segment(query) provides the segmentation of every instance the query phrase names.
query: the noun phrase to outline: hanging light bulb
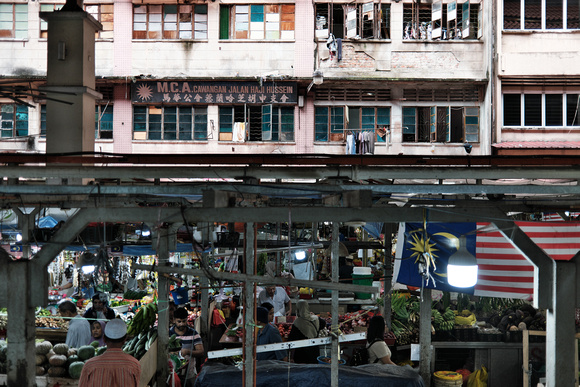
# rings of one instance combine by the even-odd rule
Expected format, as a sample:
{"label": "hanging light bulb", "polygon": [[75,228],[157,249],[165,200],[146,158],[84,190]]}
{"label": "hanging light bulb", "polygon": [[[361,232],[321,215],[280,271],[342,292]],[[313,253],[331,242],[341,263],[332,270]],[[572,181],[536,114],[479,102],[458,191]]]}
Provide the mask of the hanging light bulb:
{"label": "hanging light bulb", "polygon": [[457,251],[449,257],[447,269],[448,282],[451,286],[463,288],[475,286],[477,280],[477,275],[478,269],[476,257],[471,254],[467,249],[466,242],[466,238],[463,234],[459,240],[459,247]]}

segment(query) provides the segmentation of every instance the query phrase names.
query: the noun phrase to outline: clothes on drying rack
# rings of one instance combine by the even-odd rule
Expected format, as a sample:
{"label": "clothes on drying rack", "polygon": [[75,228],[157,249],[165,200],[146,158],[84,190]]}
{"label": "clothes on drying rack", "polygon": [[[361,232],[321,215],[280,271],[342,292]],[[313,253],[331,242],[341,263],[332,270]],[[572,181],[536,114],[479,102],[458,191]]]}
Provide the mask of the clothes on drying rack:
{"label": "clothes on drying rack", "polygon": [[375,133],[372,131],[363,131],[356,133],[348,133],[346,137],[346,154],[374,154],[375,140]]}

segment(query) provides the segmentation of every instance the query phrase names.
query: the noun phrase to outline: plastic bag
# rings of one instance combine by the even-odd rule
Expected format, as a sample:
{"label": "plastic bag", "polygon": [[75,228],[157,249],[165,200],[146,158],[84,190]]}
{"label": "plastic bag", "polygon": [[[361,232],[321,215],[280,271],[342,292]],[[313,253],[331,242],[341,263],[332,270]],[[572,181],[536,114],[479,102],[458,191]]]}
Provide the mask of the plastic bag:
{"label": "plastic bag", "polygon": [[488,374],[487,370],[485,366],[483,366],[479,369],[471,374],[468,379],[467,383],[467,387],[487,387]]}

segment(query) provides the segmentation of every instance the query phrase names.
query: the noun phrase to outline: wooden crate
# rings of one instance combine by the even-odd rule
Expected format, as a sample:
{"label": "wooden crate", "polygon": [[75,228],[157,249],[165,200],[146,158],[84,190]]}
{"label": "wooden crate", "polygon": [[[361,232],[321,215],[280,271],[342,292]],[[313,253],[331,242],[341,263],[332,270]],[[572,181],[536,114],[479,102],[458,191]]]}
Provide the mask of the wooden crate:
{"label": "wooden crate", "polygon": [[145,354],[139,361],[141,365],[141,376],[139,386],[144,387],[148,386],[150,381],[156,373],[157,369],[157,357],[158,339],[156,339]]}

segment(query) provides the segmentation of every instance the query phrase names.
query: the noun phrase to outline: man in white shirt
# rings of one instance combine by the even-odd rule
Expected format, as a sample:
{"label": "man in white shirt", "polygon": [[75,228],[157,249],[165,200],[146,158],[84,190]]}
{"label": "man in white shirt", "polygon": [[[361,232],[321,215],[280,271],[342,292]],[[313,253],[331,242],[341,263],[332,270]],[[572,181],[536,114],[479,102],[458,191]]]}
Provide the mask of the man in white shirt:
{"label": "man in white shirt", "polygon": [[288,295],[285,290],[281,287],[272,286],[268,286],[263,290],[261,291],[258,297],[258,305],[262,305],[263,303],[267,302],[271,303],[274,307],[274,316],[290,316],[292,312],[292,304],[290,299]]}

